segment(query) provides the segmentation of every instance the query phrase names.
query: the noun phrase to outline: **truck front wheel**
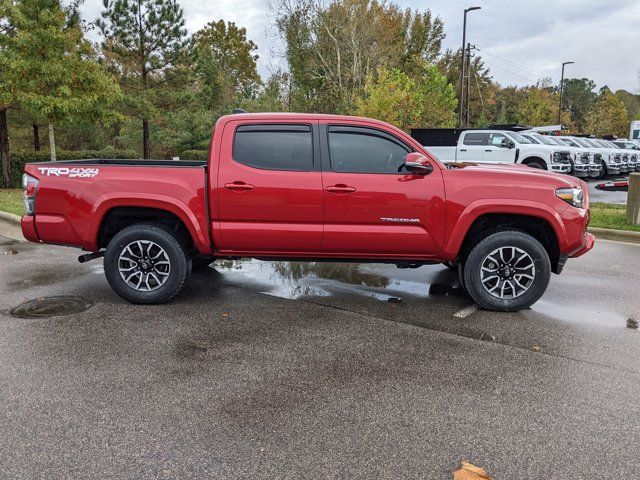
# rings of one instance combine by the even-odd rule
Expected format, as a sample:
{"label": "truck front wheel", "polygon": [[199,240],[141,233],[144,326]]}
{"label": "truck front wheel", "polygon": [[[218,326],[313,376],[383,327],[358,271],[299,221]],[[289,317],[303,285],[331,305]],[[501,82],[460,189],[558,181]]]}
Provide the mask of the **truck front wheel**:
{"label": "truck front wheel", "polygon": [[471,298],[484,309],[499,311],[517,311],[527,308],[537,301],[545,292],[550,279],[551,267],[548,253],[536,239],[524,232],[510,230],[494,233],[484,238],[472,248],[464,264],[464,284]]}
{"label": "truck front wheel", "polygon": [[105,275],[112,289],[123,298],[133,303],[146,304],[157,304],[167,302],[177,294],[183,287],[190,268],[191,259],[180,241],[170,230],[154,224],[136,224],[125,228],[116,234],[106,247],[104,262]]}

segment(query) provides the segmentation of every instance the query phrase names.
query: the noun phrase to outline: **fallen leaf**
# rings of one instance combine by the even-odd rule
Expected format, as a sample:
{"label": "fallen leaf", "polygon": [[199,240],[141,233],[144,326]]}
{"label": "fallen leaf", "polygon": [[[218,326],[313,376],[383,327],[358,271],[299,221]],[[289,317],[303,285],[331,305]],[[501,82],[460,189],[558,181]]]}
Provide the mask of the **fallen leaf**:
{"label": "fallen leaf", "polygon": [[542,349],[543,345],[536,344],[531,346],[531,350],[538,352],[539,351]]}
{"label": "fallen leaf", "polygon": [[225,317],[229,317],[229,313],[225,312],[223,314],[222,312],[222,317],[227,318]]}
{"label": "fallen leaf", "polygon": [[11,249],[9,250],[4,251],[5,256],[6,254],[15,255],[19,253],[16,250],[12,249]]}
{"label": "fallen leaf", "polygon": [[636,320],[632,318],[628,318],[626,324],[627,328],[634,329],[638,329],[639,325],[639,322]]}
{"label": "fallen leaf", "polygon": [[462,461],[462,465],[460,469],[454,471],[454,480],[494,480],[486,472],[485,470],[472,464]]}

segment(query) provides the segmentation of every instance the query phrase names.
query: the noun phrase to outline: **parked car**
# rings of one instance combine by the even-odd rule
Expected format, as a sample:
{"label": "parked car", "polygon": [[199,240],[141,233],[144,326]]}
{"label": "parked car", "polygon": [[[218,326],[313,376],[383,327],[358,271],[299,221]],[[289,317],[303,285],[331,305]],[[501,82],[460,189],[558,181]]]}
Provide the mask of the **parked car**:
{"label": "parked car", "polygon": [[635,172],[640,172],[640,147],[633,142],[627,141],[613,140],[615,141],[607,141],[607,143],[613,145],[618,148],[622,149],[628,155],[629,163],[628,173]]}
{"label": "parked car", "polygon": [[538,144],[524,137],[515,131],[484,129],[461,130],[457,129],[412,129],[412,136],[443,162],[514,163],[518,163],[531,167],[561,173],[571,173],[570,153],[566,147]]}
{"label": "parked car", "polygon": [[571,162],[572,168],[570,173],[581,178],[588,177],[590,167],[593,163],[593,154],[589,151],[582,147],[576,147],[567,144],[561,140],[549,135],[544,135],[532,132],[518,132],[524,137],[536,143],[553,146],[561,146],[569,150],[571,157]]}
{"label": "parked car", "polygon": [[105,276],[115,292],[130,302],[148,304],[167,302],[183,288],[194,263],[237,257],[384,262],[408,268],[433,263],[456,262],[463,286],[478,304],[487,309],[511,311],[528,307],[540,298],[547,287],[551,273],[561,273],[567,258],[581,256],[593,247],[594,239],[586,230],[589,219],[588,186],[579,179],[515,165],[444,165],[404,131],[379,121],[354,117],[292,113],[288,114],[240,114],[221,117],[215,125],[208,162],[121,160],[82,160],[26,164],[23,184],[26,210],[21,229],[29,241],[75,246],[92,253],[80,256],[81,262],[104,256]]}
{"label": "parked car", "polygon": [[[623,174],[628,171],[628,155],[625,156],[624,152],[614,145],[608,143],[604,140],[587,138],[586,140],[601,148],[603,152],[608,153],[608,157],[611,163],[607,163],[608,172],[612,175]],[[618,171],[616,174],[616,165]]]}
{"label": "parked car", "polygon": [[583,139],[570,136],[559,136],[557,137],[553,137],[569,146],[580,148],[589,153],[591,160],[589,165],[588,174],[589,178],[595,178],[599,179],[605,177],[607,170],[606,162],[604,161],[602,152],[588,143]]}

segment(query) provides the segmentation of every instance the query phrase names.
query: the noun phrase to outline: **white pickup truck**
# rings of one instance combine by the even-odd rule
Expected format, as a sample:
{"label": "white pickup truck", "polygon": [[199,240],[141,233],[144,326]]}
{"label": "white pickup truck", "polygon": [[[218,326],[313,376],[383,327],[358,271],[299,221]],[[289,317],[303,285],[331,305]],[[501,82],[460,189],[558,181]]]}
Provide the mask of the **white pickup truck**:
{"label": "white pickup truck", "polygon": [[411,135],[443,162],[506,163],[518,163],[532,167],[560,173],[571,173],[571,154],[567,148],[557,145],[547,145],[535,143],[514,131],[491,129],[412,129]]}

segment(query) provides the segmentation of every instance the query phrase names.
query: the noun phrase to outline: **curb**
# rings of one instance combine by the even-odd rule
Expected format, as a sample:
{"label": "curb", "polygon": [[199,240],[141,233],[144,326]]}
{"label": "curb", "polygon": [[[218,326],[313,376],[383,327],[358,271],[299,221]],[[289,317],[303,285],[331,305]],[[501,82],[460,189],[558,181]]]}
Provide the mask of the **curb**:
{"label": "curb", "polygon": [[593,227],[589,227],[588,231],[598,238],[602,239],[620,241],[624,242],[639,243],[640,245],[640,232],[619,230]]}
{"label": "curb", "polygon": [[21,217],[17,215],[2,211],[0,211],[0,220],[3,220],[13,225],[17,226],[21,226]]}

